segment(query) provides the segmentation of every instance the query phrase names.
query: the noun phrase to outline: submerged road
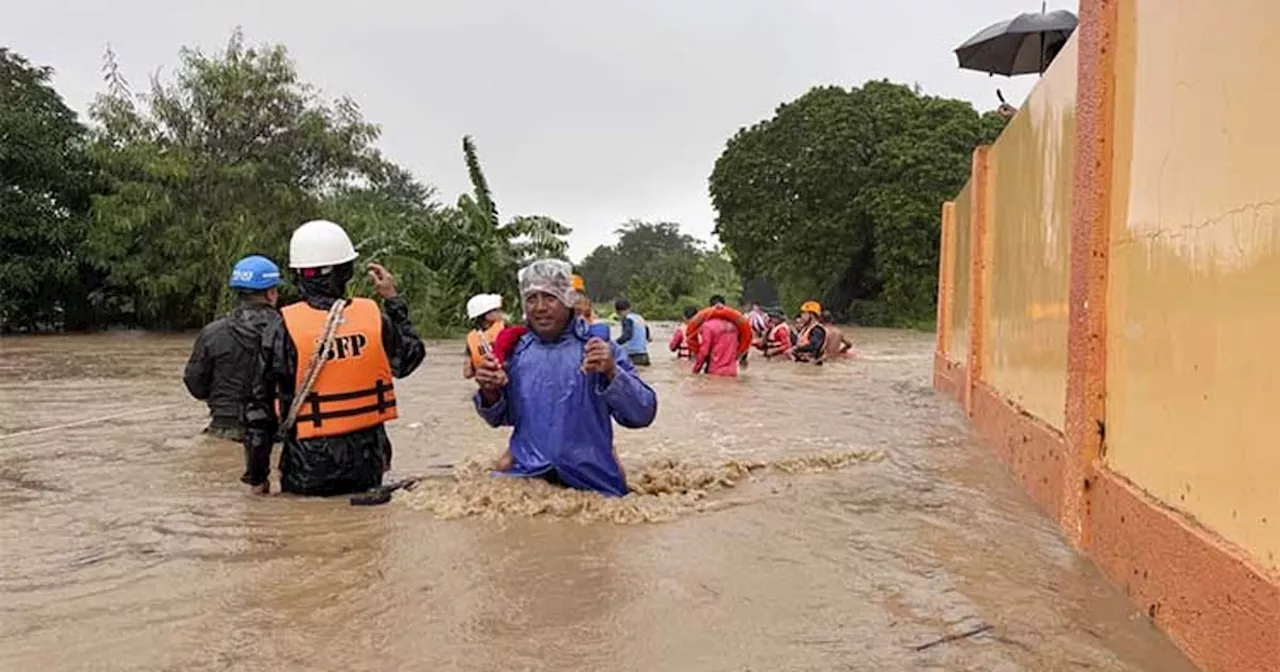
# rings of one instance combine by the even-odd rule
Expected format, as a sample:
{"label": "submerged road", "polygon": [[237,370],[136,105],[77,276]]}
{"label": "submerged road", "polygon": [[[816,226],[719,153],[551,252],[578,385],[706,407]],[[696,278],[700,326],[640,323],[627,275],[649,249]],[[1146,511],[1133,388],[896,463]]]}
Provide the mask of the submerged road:
{"label": "submerged road", "polygon": [[[460,465],[383,507],[360,508],[341,501],[253,497],[239,483],[241,447],[201,437],[203,409],[193,402],[156,413],[0,441],[0,670],[724,670],[1152,670],[1167,672],[1195,669],[1083,558],[1075,553],[971,434],[959,409],[930,391],[931,334],[857,329],[860,360],[821,368],[754,361],[738,381],[695,379],[661,354],[643,375],[660,393],[659,417],[651,430],[619,431],[619,449],[638,494],[619,501],[484,477],[476,464],[501,452],[506,434],[483,425],[469,405],[470,383],[461,379],[460,343],[433,344],[424,367],[400,385],[401,419],[392,427],[396,475],[427,473],[440,462]],[[0,340],[0,435],[183,401],[180,377],[190,338],[114,334]]]}

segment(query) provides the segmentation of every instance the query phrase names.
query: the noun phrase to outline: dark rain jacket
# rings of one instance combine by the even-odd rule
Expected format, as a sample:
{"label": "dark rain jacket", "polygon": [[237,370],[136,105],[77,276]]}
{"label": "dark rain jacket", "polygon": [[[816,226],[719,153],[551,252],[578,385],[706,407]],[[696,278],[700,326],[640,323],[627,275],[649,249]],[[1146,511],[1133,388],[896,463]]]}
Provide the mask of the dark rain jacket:
{"label": "dark rain jacket", "polygon": [[[384,472],[391,466],[391,446],[383,425],[338,436],[299,440],[292,428],[284,438],[280,466],[282,491],[304,495],[328,496],[358,492],[381,485]],[[276,399],[286,411],[292,402],[299,363],[296,350],[281,318],[264,332],[245,412],[245,439],[246,469],[240,481],[250,485],[264,484],[269,477],[271,452],[281,419],[277,414]],[[410,322],[408,304],[399,296],[384,300],[382,308],[382,340],[394,378],[403,378],[411,374],[424,360],[425,346]],[[313,308],[328,311],[335,299],[312,291],[303,285],[304,300]]]}
{"label": "dark rain jacket", "polygon": [[267,326],[279,321],[279,314],[273,306],[260,303],[243,303],[229,313],[204,327],[197,338],[184,372],[183,381],[192,396],[207,403],[210,410],[211,428],[240,434],[244,405],[250,390],[250,380],[263,334]]}

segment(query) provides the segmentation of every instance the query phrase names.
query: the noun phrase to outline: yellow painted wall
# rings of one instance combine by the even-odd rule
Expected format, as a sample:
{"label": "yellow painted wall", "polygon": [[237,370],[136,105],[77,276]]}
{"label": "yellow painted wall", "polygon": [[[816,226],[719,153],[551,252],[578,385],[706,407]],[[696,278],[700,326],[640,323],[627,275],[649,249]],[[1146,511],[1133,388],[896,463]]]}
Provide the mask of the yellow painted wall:
{"label": "yellow painted wall", "polygon": [[1074,161],[1077,42],[1073,36],[988,153],[989,217],[986,245],[987,272],[985,280],[983,378],[1007,398],[1058,429],[1062,429],[1065,411],[1067,310],[1072,183]]}
{"label": "yellow painted wall", "polygon": [[952,258],[951,307],[950,316],[949,341],[946,352],[949,361],[967,364],[969,344],[969,285],[970,267],[972,256],[970,246],[971,242],[972,180],[969,181],[955,199],[954,254]]}
{"label": "yellow painted wall", "polygon": [[1280,62],[1273,31],[1280,23],[1280,2],[1252,0],[1136,0],[1120,4],[1115,156],[1108,300],[1106,463],[1151,493],[1249,551],[1265,567],[1280,568],[1280,251],[1280,89],[1274,85]]}
{"label": "yellow painted wall", "polygon": [[938,315],[936,328],[938,352],[949,356],[947,352],[950,342],[950,311],[952,310],[950,285],[953,275],[955,240],[955,204],[951,201],[943,202],[941,221],[941,237],[939,268],[939,295],[937,299]]}

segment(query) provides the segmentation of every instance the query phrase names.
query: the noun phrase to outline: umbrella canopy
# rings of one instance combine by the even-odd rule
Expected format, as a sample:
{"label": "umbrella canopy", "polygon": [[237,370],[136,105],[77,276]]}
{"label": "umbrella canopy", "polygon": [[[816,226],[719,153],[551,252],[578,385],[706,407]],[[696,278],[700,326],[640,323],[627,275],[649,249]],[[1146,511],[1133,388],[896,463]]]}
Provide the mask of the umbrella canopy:
{"label": "umbrella canopy", "polygon": [[1067,10],[1058,10],[1051,12],[1027,13],[985,28],[954,50],[961,68],[1009,76],[1034,73],[1042,73],[1076,28],[1078,20],[1075,14]]}

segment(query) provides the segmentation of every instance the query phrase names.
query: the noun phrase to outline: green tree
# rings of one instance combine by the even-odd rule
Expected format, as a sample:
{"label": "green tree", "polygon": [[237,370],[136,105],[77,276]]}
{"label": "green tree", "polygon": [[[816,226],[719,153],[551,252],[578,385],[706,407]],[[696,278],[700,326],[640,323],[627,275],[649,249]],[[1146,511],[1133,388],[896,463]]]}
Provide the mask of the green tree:
{"label": "green tree", "polygon": [[364,222],[360,245],[370,259],[385,260],[399,271],[412,293],[406,291],[416,323],[428,335],[448,335],[466,326],[465,303],[470,296],[480,293],[501,293],[513,307],[518,299],[517,275],[520,267],[535,258],[565,258],[569,228],[547,216],[518,216],[503,225],[472,138],[463,138],[463,158],[472,183],[472,192],[460,196],[454,208],[438,208],[419,198],[400,207],[401,200],[364,189],[344,196],[344,206],[356,205],[364,211],[347,212],[348,221]]}
{"label": "green tree", "polygon": [[940,204],[961,188],[968,174],[972,148],[995,137],[1005,121],[996,114],[981,116],[966,102],[923,95],[916,89],[883,81],[870,81],[860,88],[818,87],[778,109],[772,118],[741,130],[729,140],[710,177],[710,191],[718,216],[715,230],[743,277],[768,277],[776,282],[787,307],[815,297],[838,313],[867,323],[904,325],[926,321],[934,315]]}
{"label": "green tree", "polygon": [[86,234],[90,197],[95,182],[84,149],[86,130],[51,84],[52,69],[34,65],[18,54],[0,46],[0,142],[0,331],[31,330],[65,326],[77,329],[93,322],[85,297],[95,280],[79,249]]}
{"label": "green tree", "polygon": [[589,295],[594,301],[611,301],[624,296],[639,310],[653,319],[678,319],[685,305],[704,306],[710,296],[717,293],[736,298],[740,289],[740,281],[727,256],[719,249],[706,249],[693,237],[680,233],[678,224],[667,222],[654,223],[631,220],[615,231],[619,240],[613,245],[598,247],[578,265]]}
{"label": "green tree", "polygon": [[[303,221],[323,215],[323,205],[332,195],[362,188],[390,193],[399,188],[404,199],[422,194],[422,188],[408,186],[405,174],[383,158],[374,146],[379,128],[363,119],[356,104],[347,97],[328,102],[299,77],[283,46],[247,47],[238,29],[221,52],[211,55],[184,48],[174,76],[153,81],[149,96],[135,99],[123,85],[112,85],[90,108],[97,128],[92,150],[109,180],[108,192],[96,198],[88,249],[107,276],[107,286],[97,300],[142,327],[196,327],[230,305],[231,297],[225,286],[227,270],[237,257],[258,251],[282,260],[290,231]],[[120,80],[109,71],[109,84]]]}
{"label": "green tree", "polygon": [[[379,131],[349,98],[327,99],[301,80],[283,45],[248,46],[237,29],[223,49],[212,54],[184,48],[172,76],[153,79],[146,96],[134,95],[108,47],[104,65],[105,90],[90,107],[91,130],[80,125],[49,84],[50,72],[0,48],[0,98],[0,133],[0,330],[59,327],[84,328],[114,323],[147,328],[192,328],[230,307],[234,298],[225,285],[230,265],[240,256],[262,252],[284,263],[291,231],[307,219],[326,218],[343,224],[365,260],[383,262],[395,272],[420,329],[428,335],[448,335],[467,323],[463,308],[470,294],[495,291],[515,300],[518,268],[536,257],[565,257],[570,229],[548,216],[526,214],[502,223],[471,138],[463,139],[463,155],[473,188],[451,207],[439,204],[434,191],[376,149]],[[352,291],[368,293],[367,280],[359,274]]]}

